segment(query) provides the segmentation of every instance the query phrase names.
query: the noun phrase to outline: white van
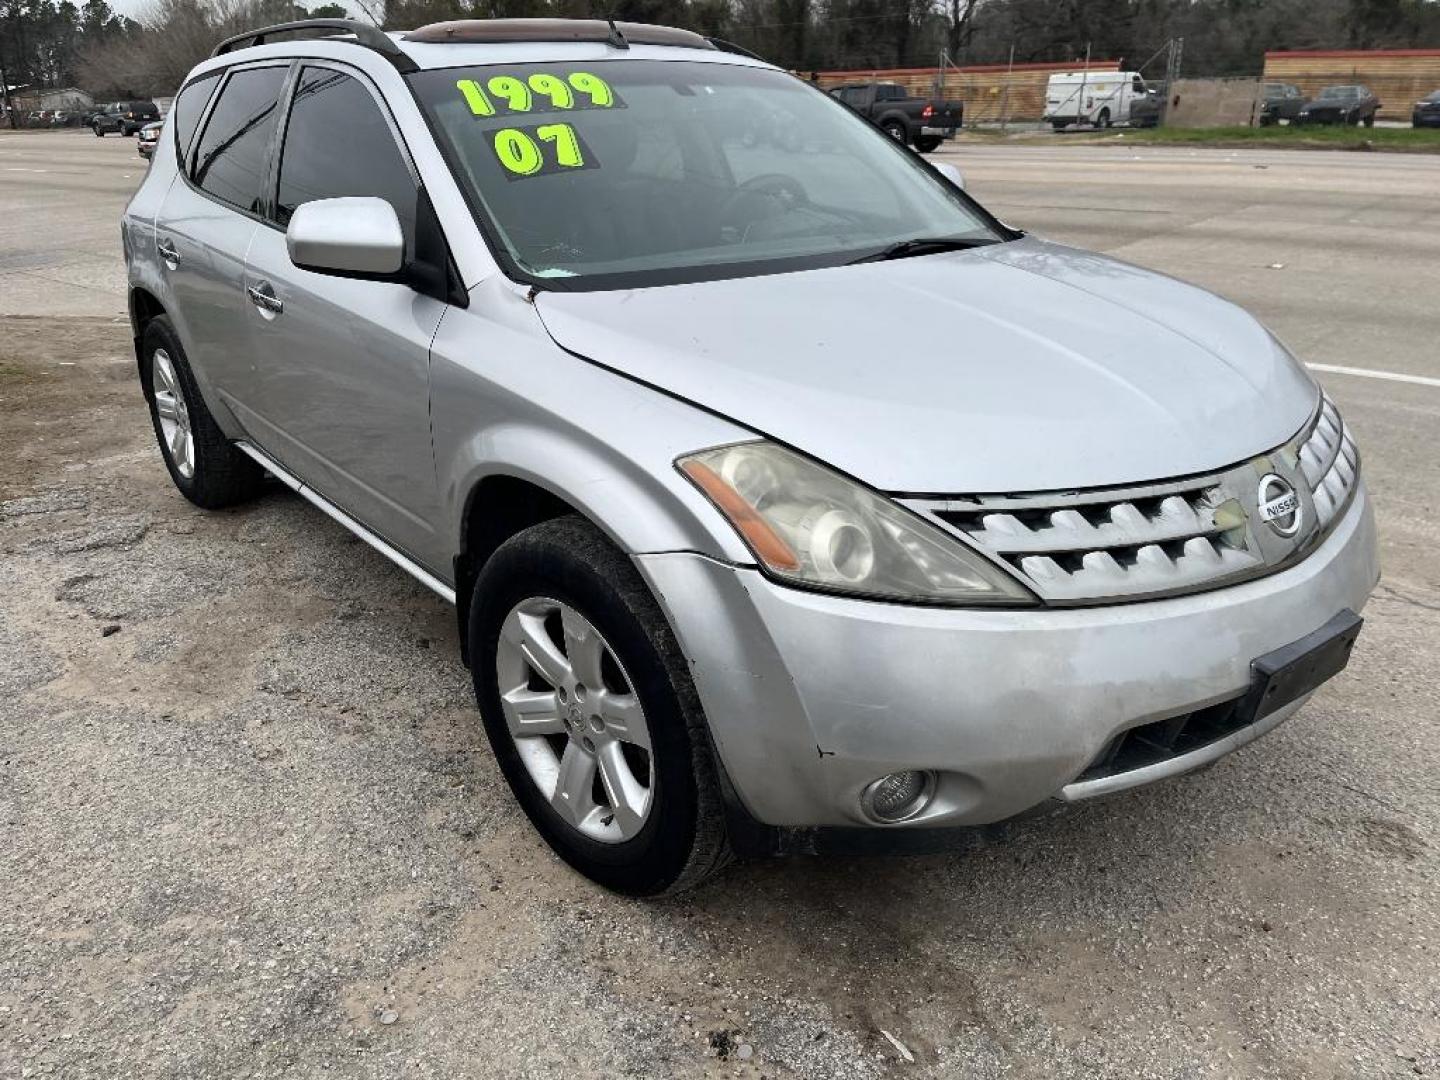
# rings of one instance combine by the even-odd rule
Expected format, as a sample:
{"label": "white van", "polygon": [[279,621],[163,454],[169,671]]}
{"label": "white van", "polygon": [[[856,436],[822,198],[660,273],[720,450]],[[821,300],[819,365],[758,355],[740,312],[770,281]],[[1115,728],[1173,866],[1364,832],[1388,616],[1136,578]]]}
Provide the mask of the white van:
{"label": "white van", "polygon": [[1043,118],[1058,131],[1073,124],[1086,124],[1101,128],[1130,123],[1132,102],[1148,98],[1148,89],[1140,74],[1133,72],[1081,72],[1054,73],[1048,80]]}

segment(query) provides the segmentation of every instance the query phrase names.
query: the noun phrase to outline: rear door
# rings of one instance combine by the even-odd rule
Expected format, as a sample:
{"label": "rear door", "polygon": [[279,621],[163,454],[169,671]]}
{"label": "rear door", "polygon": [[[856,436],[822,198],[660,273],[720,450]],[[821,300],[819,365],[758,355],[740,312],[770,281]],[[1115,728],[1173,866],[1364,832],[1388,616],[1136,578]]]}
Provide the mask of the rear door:
{"label": "rear door", "polygon": [[295,81],[281,138],[269,221],[254,234],[244,271],[249,339],[247,387],[240,418],[269,453],[321,493],[432,571],[448,573],[434,527],[439,515],[429,424],[429,347],[447,305],[398,282],[338,277],[297,268],[289,258],[284,230],[297,206],[318,199],[360,196],[383,197],[396,211],[406,235],[407,259],[414,256],[420,187],[416,170],[381,99],[363,74],[344,65],[306,60]]}
{"label": "rear door", "polygon": [[[212,106],[207,109],[199,137],[176,149],[185,158],[157,216],[154,240],[174,302],[170,308],[192,366],[208,389],[214,389],[223,405],[244,393],[248,370],[244,361],[248,314],[243,292],[244,258],[259,222],[265,165],[278,118],[280,94],[290,66],[286,63],[235,68],[227,74]],[[194,109],[206,103],[177,100],[177,134]],[[196,86],[195,96],[208,99],[215,84],[207,81]]]}

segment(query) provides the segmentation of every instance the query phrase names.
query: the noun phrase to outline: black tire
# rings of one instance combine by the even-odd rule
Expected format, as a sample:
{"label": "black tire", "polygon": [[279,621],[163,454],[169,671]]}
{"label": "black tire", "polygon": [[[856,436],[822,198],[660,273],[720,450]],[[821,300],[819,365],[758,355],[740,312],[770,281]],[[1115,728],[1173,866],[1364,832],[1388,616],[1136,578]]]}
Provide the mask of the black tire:
{"label": "black tire", "polygon": [[1103,108],[1096,118],[1095,125],[1098,130],[1106,130],[1110,128],[1111,124],[1111,115],[1108,108]]}
{"label": "black tire", "polygon": [[[504,543],[487,562],[474,587],[468,631],[475,693],[487,734],[499,766],[524,812],[553,850],[574,869],[610,890],[632,896],[653,896],[691,889],[723,867],[730,859],[723,802],[704,717],[685,660],[662,612],[630,560],[587,520],[570,515],[533,526]],[[592,622],[622,664],[643,707],[650,732],[654,769],[650,810],[638,834],[624,842],[607,843],[587,837],[557,814],[525,768],[502,713],[496,661],[502,625],[516,604],[533,597],[546,597],[570,606]]]}
{"label": "black tire", "polygon": [[921,135],[916,137],[914,146],[919,152],[926,153],[930,153],[938,149],[943,141],[942,136],[930,135]]}
{"label": "black tire", "polygon": [[885,133],[898,142],[906,145],[909,141],[908,131],[905,124],[897,120],[890,120],[881,124],[881,128]]}
{"label": "black tire", "polygon": [[96,137],[103,138],[105,134],[104,130],[98,124],[93,126],[93,130]]}
{"label": "black tire", "polygon": [[[206,509],[219,509],[249,500],[259,494],[264,484],[264,471],[251,459],[237,449],[221,430],[206,406],[178,338],[168,317],[156,316],[146,326],[142,340],[140,369],[143,387],[153,426],[165,465],[177,489],[192,503]],[[193,440],[194,467],[191,476],[185,476],[177,464],[163,434],[153,384],[154,357],[158,349],[165,349],[183,393]]]}
{"label": "black tire", "polygon": [[1367,116],[1366,116],[1363,122],[1365,127],[1374,129],[1376,117],[1373,113]]}
{"label": "black tire", "polygon": [[1051,121],[1054,132],[1059,133],[1064,131],[1068,125],[1068,121],[1059,120]]}

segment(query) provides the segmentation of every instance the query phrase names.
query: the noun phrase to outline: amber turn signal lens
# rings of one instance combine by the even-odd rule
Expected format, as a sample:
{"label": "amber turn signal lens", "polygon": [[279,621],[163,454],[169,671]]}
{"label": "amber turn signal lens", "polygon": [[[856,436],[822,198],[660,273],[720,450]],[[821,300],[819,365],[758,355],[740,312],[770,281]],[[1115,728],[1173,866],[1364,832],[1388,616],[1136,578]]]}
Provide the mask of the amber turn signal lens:
{"label": "amber turn signal lens", "polygon": [[743,497],[718,474],[702,462],[692,459],[682,462],[681,469],[712,501],[740,533],[758,557],[773,570],[788,572],[800,570],[800,560],[791,548]]}

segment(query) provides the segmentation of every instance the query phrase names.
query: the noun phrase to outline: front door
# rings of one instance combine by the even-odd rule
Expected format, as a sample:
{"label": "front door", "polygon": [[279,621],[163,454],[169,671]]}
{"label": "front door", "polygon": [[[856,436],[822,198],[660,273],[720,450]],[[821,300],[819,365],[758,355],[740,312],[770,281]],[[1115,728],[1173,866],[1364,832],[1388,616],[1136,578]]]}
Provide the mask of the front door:
{"label": "front door", "polygon": [[449,575],[434,525],[439,516],[429,423],[429,347],[447,305],[399,283],[332,276],[298,268],[290,261],[283,230],[297,206],[316,199],[352,196],[384,197],[396,210],[406,234],[407,257],[413,254],[418,183],[410,159],[400,145],[386,110],[362,75],[344,67],[315,62],[301,68],[282,135],[273,221],[259,228],[251,242],[244,272],[252,374],[240,417],[266,451],[327,498],[436,574]]}

